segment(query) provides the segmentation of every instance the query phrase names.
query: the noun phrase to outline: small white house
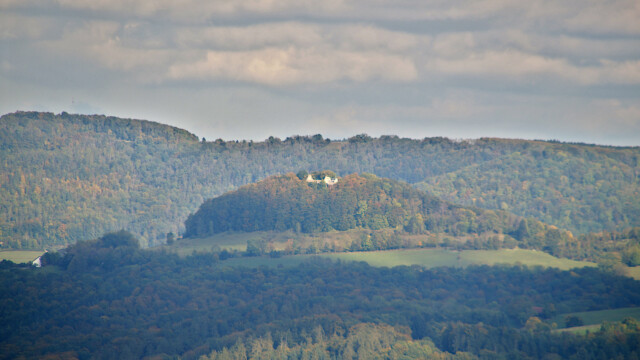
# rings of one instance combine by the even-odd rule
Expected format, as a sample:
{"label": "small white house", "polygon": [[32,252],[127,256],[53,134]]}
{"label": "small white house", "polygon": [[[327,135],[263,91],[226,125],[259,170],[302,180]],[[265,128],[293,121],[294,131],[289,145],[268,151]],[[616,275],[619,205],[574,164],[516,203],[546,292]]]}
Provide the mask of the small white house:
{"label": "small white house", "polygon": [[323,181],[328,185],[333,185],[337,183],[338,181],[338,179],[336,178],[331,178],[327,176],[326,175]]}
{"label": "small white house", "polygon": [[32,262],[32,266],[36,267],[38,268],[42,266],[41,261],[41,256],[38,257],[34,260]]}
{"label": "small white house", "polygon": [[325,176],[325,178],[321,180],[317,180],[313,178],[311,174],[309,174],[306,179],[307,182],[311,182],[318,183],[324,182],[328,185],[333,185],[337,183],[339,179],[335,178],[330,178],[329,176]]}

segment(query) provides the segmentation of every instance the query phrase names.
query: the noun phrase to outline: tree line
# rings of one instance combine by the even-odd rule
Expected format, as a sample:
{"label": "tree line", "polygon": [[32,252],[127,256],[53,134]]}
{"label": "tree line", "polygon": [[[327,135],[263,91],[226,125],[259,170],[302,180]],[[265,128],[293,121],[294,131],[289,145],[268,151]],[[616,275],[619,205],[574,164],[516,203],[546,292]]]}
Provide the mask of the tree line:
{"label": "tree line", "polygon": [[541,358],[547,354],[578,358],[583,348],[595,358],[603,351],[612,358],[638,352],[637,327],[629,322],[623,336],[617,336],[621,329],[585,337],[551,333],[553,316],[574,312],[636,306],[640,305],[640,282],[589,268],[568,271],[510,266],[426,269],[418,267],[375,268],[365,264],[312,260],[299,266],[278,268],[231,268],[213,254],[198,254],[182,258],[162,251],[140,249],[130,234],[123,232],[103,236],[97,240],[79,243],[62,252],[49,252],[43,258],[44,267],[38,270],[0,266],[0,358],[42,358],[56,356],[70,358],[142,358],[146,356],[180,357],[190,359],[231,350],[239,342],[249,349],[252,339],[271,339],[274,350],[284,341],[287,348],[302,351],[308,342],[308,336],[321,329],[329,343],[333,335],[337,348],[324,348],[332,355],[346,352],[350,341],[357,354],[356,339],[359,325],[372,333],[400,332],[382,344],[399,354],[408,347],[417,351],[456,354],[467,352],[481,358]]}
{"label": "tree line", "polygon": [[136,234],[145,247],[164,243],[167,233],[181,234],[184,222],[205,200],[273,175],[304,169],[312,171],[332,169],[339,175],[368,172],[383,177],[406,181],[454,203],[489,209],[506,210],[581,234],[596,231],[621,231],[632,226],[640,226],[639,176],[640,172],[640,153],[639,149],[553,142],[495,139],[486,138],[470,141],[454,141],[444,138],[407,139],[394,136],[371,137],[361,134],[348,139],[330,140],[318,135],[289,137],[283,140],[274,137],[261,141],[200,141],[198,137],[183,130],[152,122],[95,115],[80,115],[31,112],[17,112],[0,117],[0,246],[14,248],[62,247],[80,240],[93,239],[106,232],[124,228]]}

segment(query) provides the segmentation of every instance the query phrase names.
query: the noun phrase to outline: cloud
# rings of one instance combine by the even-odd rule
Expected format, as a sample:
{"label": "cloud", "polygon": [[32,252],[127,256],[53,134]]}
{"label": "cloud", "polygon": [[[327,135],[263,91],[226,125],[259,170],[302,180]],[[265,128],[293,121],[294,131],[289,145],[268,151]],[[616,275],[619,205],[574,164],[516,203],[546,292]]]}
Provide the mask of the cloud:
{"label": "cloud", "polygon": [[[640,136],[627,135],[637,128],[640,79],[640,3],[636,0],[536,0],[519,2],[510,0],[365,0],[178,0],[0,0],[0,93],[0,108],[14,110],[17,104],[62,104],[51,109],[67,109],[72,98],[84,100],[95,108],[127,116],[173,118],[189,118],[204,130],[212,123],[211,112],[216,112],[215,129],[242,137],[250,126],[253,139],[266,138],[270,131],[296,131],[331,132],[333,138],[376,129],[388,133],[432,135],[435,129],[452,136],[458,133],[520,136],[531,130],[539,137],[558,137],[553,129],[569,134],[582,132],[579,120],[585,120],[584,132],[613,134],[640,144]],[[312,115],[318,114],[318,121],[302,121]]]}
{"label": "cloud", "polygon": [[[494,31],[475,33],[466,32],[441,34],[435,37],[390,30],[371,25],[358,24],[336,25],[305,24],[298,22],[279,22],[246,26],[212,27],[179,27],[170,38],[150,39],[147,23],[128,23],[124,25],[113,21],[93,21],[66,26],[60,38],[42,42],[50,51],[58,53],[77,53],[107,69],[131,74],[144,82],[181,81],[185,80],[203,82],[221,80],[275,86],[306,84],[327,84],[338,81],[364,82],[368,81],[423,82],[449,76],[492,79],[500,78],[508,82],[562,80],[583,85],[608,84],[640,84],[640,62],[634,59],[627,60],[624,54],[624,41],[618,45],[620,60],[593,58],[588,64],[576,64],[571,58],[571,51],[563,52],[556,47],[549,51],[549,39],[539,36],[532,36],[516,31],[504,34]],[[583,49],[595,42],[566,37],[564,41]]]}
{"label": "cloud", "polygon": [[15,40],[29,41],[40,40],[52,36],[52,32],[56,32],[56,23],[50,19],[40,19],[32,17],[14,14],[2,13],[0,11],[0,41]]}
{"label": "cloud", "polygon": [[213,80],[217,79],[234,80],[276,86],[306,83],[327,83],[345,80],[360,82],[371,80],[402,81],[410,81],[416,78],[417,72],[412,61],[396,56],[380,53],[353,52],[328,49],[290,49],[269,48],[261,50],[233,52],[208,51],[205,59],[196,62],[172,65],[169,69],[168,78],[176,80]]}
{"label": "cloud", "polygon": [[[590,62],[585,64],[575,63],[583,59],[572,54],[572,49],[563,52],[556,46],[547,45],[552,39],[530,36],[517,32],[495,39],[495,33],[477,35],[469,33],[444,34],[433,39],[430,55],[425,60],[423,70],[429,73],[442,76],[469,76],[479,78],[501,78],[508,81],[519,82],[524,80],[547,81],[563,80],[582,85],[611,84],[640,84],[640,62],[634,59],[624,60],[631,55],[635,55],[637,50],[626,50],[618,43],[618,56],[622,60],[613,60],[605,58],[592,58]],[[584,52],[586,46],[596,44],[605,45],[596,41],[583,41],[579,39],[565,37],[560,41],[572,44],[574,49],[579,48]],[[631,44],[623,42],[626,46]],[[553,54],[548,56],[545,52]]]}
{"label": "cloud", "polygon": [[183,29],[176,34],[176,42],[184,49],[203,49],[200,60],[172,64],[168,70],[168,77],[173,80],[198,80],[203,81],[219,79],[243,81],[276,86],[311,83],[315,84],[346,80],[359,82],[377,80],[406,82],[416,80],[418,76],[412,53],[420,44],[428,43],[428,37],[383,29],[369,25],[341,25],[335,26],[286,22],[253,25],[244,27],[212,27]]}
{"label": "cloud", "polygon": [[166,21],[183,24],[204,24],[211,21],[243,19],[277,19],[303,17],[313,19],[335,19],[373,22],[382,21],[454,21],[458,22],[483,20],[490,22],[492,27],[525,27],[544,31],[560,29],[598,34],[640,34],[640,6],[636,0],[568,0],[559,2],[554,0],[517,1],[507,0],[399,0],[391,2],[383,0],[190,0],[177,1],[167,0],[91,0],[0,0],[0,9],[43,9],[51,11],[79,12],[89,17]]}
{"label": "cloud", "polygon": [[174,37],[176,44],[181,48],[187,48],[208,49],[215,48],[223,50],[245,50],[283,45],[294,46],[312,46],[326,41],[326,35],[322,26],[314,24],[305,24],[297,22],[283,22],[281,23],[270,23],[245,26],[225,26],[193,27],[179,28]]}
{"label": "cloud", "polygon": [[176,43],[183,48],[214,48],[228,50],[244,50],[277,46],[295,46],[302,47],[317,46],[321,44],[332,44],[336,47],[351,49],[375,49],[389,51],[402,51],[412,49],[423,41],[428,40],[429,36],[420,36],[404,32],[389,30],[371,25],[355,24],[322,25],[313,23],[309,24],[298,22],[277,22],[243,26],[190,27],[178,29],[174,38]]}
{"label": "cloud", "polygon": [[564,23],[567,29],[575,31],[579,31],[596,34],[627,34],[629,35],[640,34],[640,2],[633,0],[617,0],[607,1],[590,0],[586,1],[582,1],[579,6],[575,7],[575,12],[568,17]]}

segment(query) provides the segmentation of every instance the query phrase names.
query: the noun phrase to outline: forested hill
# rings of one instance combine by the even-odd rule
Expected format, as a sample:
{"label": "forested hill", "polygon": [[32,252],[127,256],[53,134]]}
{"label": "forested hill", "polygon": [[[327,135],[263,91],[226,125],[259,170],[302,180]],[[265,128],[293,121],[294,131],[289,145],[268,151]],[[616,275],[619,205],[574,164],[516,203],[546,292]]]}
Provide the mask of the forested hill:
{"label": "forested hill", "polygon": [[607,324],[585,336],[552,333],[551,328],[570,326],[567,314],[594,310],[617,309],[640,305],[640,282],[590,268],[562,271],[555,269],[497,266],[425,269],[419,266],[386,268],[372,267],[364,263],[327,261],[317,258],[296,266],[247,268],[229,266],[214,253],[195,254],[184,259],[168,252],[139,249],[133,237],[124,231],[70,246],[64,254],[49,252],[43,258],[46,269],[18,267],[0,261],[0,359],[197,359],[206,354],[213,359],[376,359],[381,357],[395,359],[636,359],[640,349],[640,323],[630,318],[618,324]]}
{"label": "forested hill", "polygon": [[340,141],[331,141],[320,136],[293,136],[284,140],[272,137],[263,142],[221,140],[202,142],[186,131],[155,123],[109,117],[29,112],[19,112],[1,116],[0,121],[0,239],[3,247],[37,247],[69,244],[81,239],[93,239],[108,231],[125,228],[139,236],[143,246],[163,243],[168,232],[179,233],[186,218],[205,200],[273,175],[306,169],[310,170],[333,169],[340,175],[366,172],[415,184],[453,202],[493,209],[506,209],[516,214],[534,217],[577,233],[600,230],[618,230],[640,225],[640,149],[535,141],[484,139],[469,141],[453,141],[444,138],[406,139],[390,136],[376,138],[360,135]]}
{"label": "forested hill", "polygon": [[[559,256],[584,257],[584,253],[578,252],[577,239],[570,233],[534,220],[529,220],[501,211],[488,210],[451,204],[414,188],[406,183],[378,177],[372,174],[351,174],[342,178],[334,185],[306,182],[306,172],[301,172],[297,176],[292,173],[280,176],[274,176],[205,202],[198,211],[187,219],[185,237],[204,237],[227,231],[267,231],[324,232],[334,230],[342,231],[358,228],[377,230],[390,228],[401,233],[416,234],[441,234],[458,238],[458,242],[468,242],[472,240],[476,247],[482,248],[489,243],[494,247],[522,247],[543,250]],[[380,242],[366,247],[375,250],[399,247],[392,242]]]}
{"label": "forested hill", "polygon": [[293,230],[299,232],[323,232],[333,230],[344,231],[358,227],[376,230],[387,228],[403,228],[410,233],[445,232],[461,235],[471,232],[480,233],[494,230],[502,232],[514,231],[518,224],[516,217],[505,213],[478,209],[469,209],[454,205],[412,188],[409,184],[379,177],[371,174],[353,174],[340,178],[336,185],[308,182],[305,177],[289,173],[285,175],[270,177],[257,183],[241,187],[237,190],[206,201],[197,212],[187,219],[185,237],[204,236],[227,231],[278,231]]}

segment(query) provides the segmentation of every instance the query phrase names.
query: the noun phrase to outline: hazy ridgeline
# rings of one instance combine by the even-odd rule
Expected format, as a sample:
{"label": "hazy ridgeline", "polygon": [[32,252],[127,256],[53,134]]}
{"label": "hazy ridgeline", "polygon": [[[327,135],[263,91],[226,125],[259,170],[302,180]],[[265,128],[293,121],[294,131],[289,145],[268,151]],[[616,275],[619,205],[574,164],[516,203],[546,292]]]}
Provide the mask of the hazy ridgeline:
{"label": "hazy ridgeline", "polygon": [[5,247],[34,248],[69,244],[78,240],[95,238],[106,232],[124,228],[139,236],[144,246],[164,243],[167,232],[182,233],[184,222],[205,200],[271,175],[306,169],[310,171],[332,169],[341,176],[356,172],[369,172],[379,176],[408,182],[452,202],[484,208],[508,210],[519,216],[532,217],[578,234],[603,230],[619,230],[640,225],[640,203],[639,195],[640,149],[538,141],[483,139],[468,141],[453,141],[445,138],[403,139],[392,136],[377,138],[360,135],[342,141],[331,141],[320,136],[294,136],[286,139],[270,138],[263,142],[218,140],[205,142],[183,130],[151,122],[100,116],[21,112],[2,116],[0,123],[0,235]]}

